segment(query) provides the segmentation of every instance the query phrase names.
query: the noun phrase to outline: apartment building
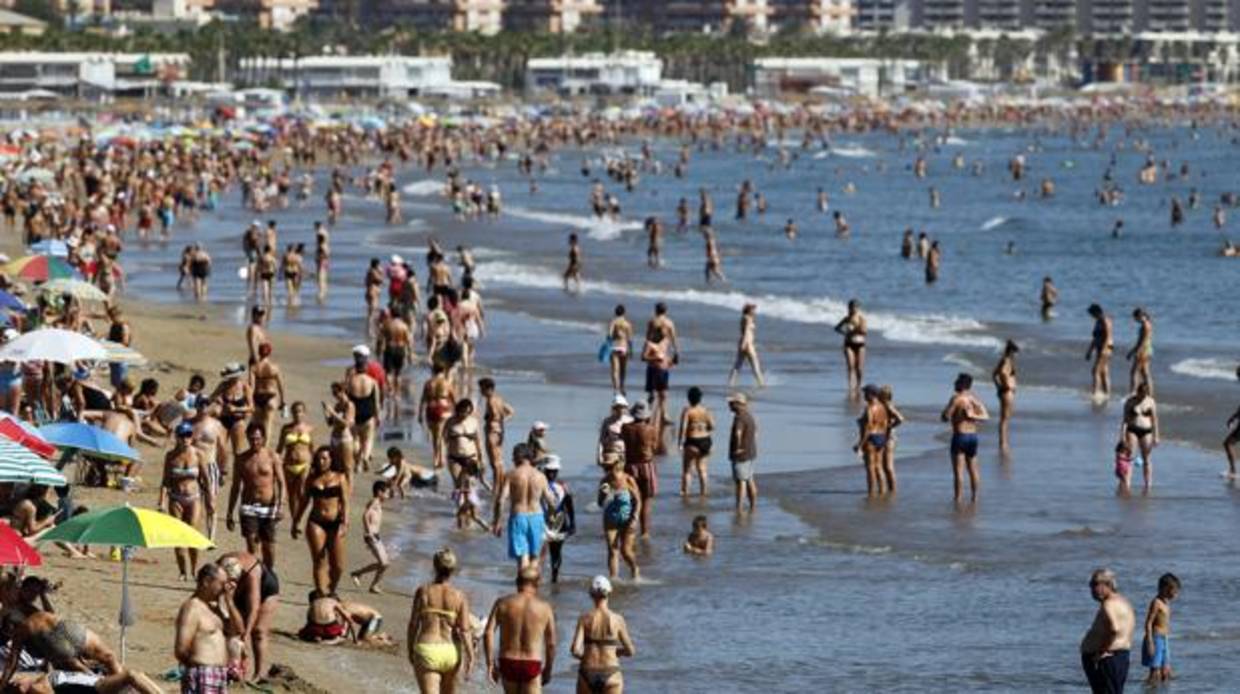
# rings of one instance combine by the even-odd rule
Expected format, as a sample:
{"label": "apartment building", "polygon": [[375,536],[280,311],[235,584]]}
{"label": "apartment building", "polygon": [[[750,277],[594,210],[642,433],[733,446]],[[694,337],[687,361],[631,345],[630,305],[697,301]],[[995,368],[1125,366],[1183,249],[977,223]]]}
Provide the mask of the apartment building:
{"label": "apartment building", "polygon": [[854,28],[864,31],[891,31],[895,32],[907,30],[913,26],[913,0],[855,0]]}
{"label": "apartment building", "polygon": [[856,9],[853,0],[768,0],[773,12],[771,18],[772,28],[782,31],[804,31],[816,34],[847,34],[852,30]]}
{"label": "apartment building", "polygon": [[590,28],[602,16],[603,6],[596,0],[506,0],[503,11],[503,27],[509,30],[557,33],[571,33],[581,29]]}
{"label": "apartment building", "polygon": [[338,20],[350,21],[369,28],[382,28],[408,24],[419,31],[433,32],[442,31],[473,32],[492,35],[503,29],[504,0],[318,0],[317,16]]}
{"label": "apartment building", "polygon": [[966,0],[920,0],[918,8],[919,12],[915,13],[916,22],[919,27],[932,30],[937,29],[962,28],[966,26]]}

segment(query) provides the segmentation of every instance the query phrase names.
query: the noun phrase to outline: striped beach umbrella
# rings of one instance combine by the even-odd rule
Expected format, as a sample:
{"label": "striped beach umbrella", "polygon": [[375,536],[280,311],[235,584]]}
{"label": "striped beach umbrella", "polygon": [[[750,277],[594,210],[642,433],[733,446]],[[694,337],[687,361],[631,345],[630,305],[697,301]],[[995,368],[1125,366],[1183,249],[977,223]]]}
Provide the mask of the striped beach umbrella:
{"label": "striped beach umbrella", "polygon": [[23,446],[6,438],[0,438],[0,483],[26,483],[53,486],[62,486],[68,483],[65,476],[44,459]]}
{"label": "striped beach umbrella", "polygon": [[34,426],[6,412],[0,412],[0,436],[19,444],[44,458],[50,459],[56,452],[56,447],[45,439]]}
{"label": "striped beach umbrella", "polygon": [[34,282],[44,282],[55,279],[66,279],[73,278],[76,274],[73,268],[64,260],[53,256],[36,254],[27,256],[10,262],[3,266],[0,270],[12,277]]}

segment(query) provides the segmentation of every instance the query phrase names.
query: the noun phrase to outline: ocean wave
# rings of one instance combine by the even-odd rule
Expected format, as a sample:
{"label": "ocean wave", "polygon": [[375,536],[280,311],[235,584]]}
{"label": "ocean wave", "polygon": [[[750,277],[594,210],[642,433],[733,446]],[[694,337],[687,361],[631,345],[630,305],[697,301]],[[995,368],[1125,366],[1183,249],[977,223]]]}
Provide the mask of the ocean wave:
{"label": "ocean wave", "polygon": [[609,219],[540,210],[533,210],[516,206],[505,208],[505,214],[554,226],[566,227],[586,232],[589,237],[598,240],[610,240],[620,237],[624,231],[640,231],[643,227],[642,222],[630,220],[613,221]]}
{"label": "ocean wave", "polygon": [[[634,297],[652,300],[695,304],[739,311],[747,304],[756,303],[762,315],[797,323],[833,325],[846,314],[846,302],[825,297],[805,299],[767,294],[751,295],[736,291],[719,291],[695,289],[668,290],[619,284],[605,281],[584,281],[581,291]],[[936,314],[918,314],[904,315],[875,312],[867,315],[868,327],[889,340],[908,343],[950,345],[998,349],[1002,343],[998,338],[981,333],[984,326],[974,319]],[[558,274],[545,269],[504,262],[487,262],[479,265],[478,275],[489,282],[541,289],[561,289],[563,284]]]}
{"label": "ocean wave", "polygon": [[404,194],[415,196],[438,196],[444,193],[446,186],[442,180],[427,179],[412,182],[405,185],[401,189]]}
{"label": "ocean wave", "polygon": [[970,141],[964,139],[956,136],[949,136],[943,141],[945,145],[958,146],[966,146],[970,144]]}
{"label": "ocean wave", "polygon": [[1236,378],[1237,361],[1218,358],[1188,358],[1171,365],[1170,370],[1174,373],[1195,378],[1214,380],[1232,380]]}
{"label": "ocean wave", "polygon": [[1000,216],[996,216],[989,219],[980,226],[980,229],[984,231],[989,231],[1005,224],[1009,221],[1009,217]]}
{"label": "ocean wave", "polygon": [[815,159],[825,158],[829,156],[836,156],[850,158],[869,158],[877,156],[874,151],[860,146],[833,146],[828,150],[814,154]]}

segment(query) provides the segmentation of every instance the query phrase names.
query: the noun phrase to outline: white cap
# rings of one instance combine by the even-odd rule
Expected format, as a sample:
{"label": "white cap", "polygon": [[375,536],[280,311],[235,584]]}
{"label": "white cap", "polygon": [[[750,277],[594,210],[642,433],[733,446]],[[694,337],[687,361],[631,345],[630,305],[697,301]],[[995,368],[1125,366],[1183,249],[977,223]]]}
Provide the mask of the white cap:
{"label": "white cap", "polygon": [[401,255],[397,254],[392,254],[389,261],[393,264],[403,264],[404,261]]}
{"label": "white cap", "polygon": [[11,341],[15,339],[20,336],[19,332],[13,328],[10,327],[3,330],[2,336],[5,341]]}
{"label": "white cap", "polygon": [[628,408],[629,404],[626,398],[623,394],[616,394],[612,401],[612,407],[621,407]]}
{"label": "white cap", "polygon": [[549,427],[545,422],[541,421],[535,421],[532,426],[532,429],[537,430],[547,430]]}
{"label": "white cap", "polygon": [[363,344],[360,344],[355,346],[352,350],[352,354],[355,356],[370,357],[371,353],[369,347]]}
{"label": "white cap", "polygon": [[597,575],[592,580],[589,592],[593,595],[597,595],[608,596],[612,591],[612,585],[608,577],[601,575]]}
{"label": "white cap", "polygon": [[544,471],[557,471],[561,470],[561,460],[559,456],[554,454],[548,454],[545,458],[542,467]]}

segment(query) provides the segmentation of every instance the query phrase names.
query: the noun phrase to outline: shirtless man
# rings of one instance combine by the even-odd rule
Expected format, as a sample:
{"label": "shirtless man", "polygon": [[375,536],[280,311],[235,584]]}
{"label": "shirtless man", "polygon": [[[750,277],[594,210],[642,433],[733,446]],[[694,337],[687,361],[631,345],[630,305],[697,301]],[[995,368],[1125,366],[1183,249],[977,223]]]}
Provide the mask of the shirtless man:
{"label": "shirtless man", "polygon": [[1153,324],[1152,319],[1144,309],[1139,307],[1133,310],[1133,319],[1138,325],[1138,333],[1135,343],[1126,356],[1132,363],[1130,371],[1130,392],[1135,392],[1139,383],[1143,383],[1148,386],[1152,395],[1153,387],[1150,370],[1150,365],[1153,352]]}
{"label": "shirtless man", "polygon": [[1053,308],[1057,302],[1058,298],[1058,289],[1054,286],[1051,276],[1046,276],[1043,280],[1040,294],[1041,310],[1041,314],[1043,321],[1051,321]]}
{"label": "shirtless man", "polygon": [[610,348],[609,359],[611,382],[614,393],[626,394],[625,387],[628,359],[631,352],[633,329],[632,325],[625,316],[626,310],[624,304],[618,304],[614,310],[614,316],[607,328],[607,338]]}
{"label": "shirtless man", "polygon": [[882,473],[890,428],[888,407],[879,399],[879,387],[868,384],[862,390],[865,406],[858,420],[859,440],[853,450],[861,452],[866,471],[867,497],[881,496],[890,491],[886,487],[886,476]]}
{"label": "shirtless man", "polygon": [[582,254],[577,233],[570,233],[569,239],[568,265],[563,275],[564,292],[580,292],[582,283]]}
{"label": "shirtless man", "polygon": [[196,300],[200,302],[206,299],[208,284],[212,263],[210,255],[201,244],[195,244],[189,255],[189,273],[192,279],[193,293]]}
{"label": "shirtless man", "polygon": [[970,375],[961,373],[957,376],[954,386],[954,393],[941,414],[941,420],[951,424],[952,434],[950,449],[950,457],[953,467],[954,489],[954,500],[959,503],[962,498],[962,477],[967,466],[971,491],[971,501],[976,502],[980,484],[980,476],[977,460],[978,439],[977,434],[977,423],[988,419],[989,415],[983,404],[971,391],[973,380]]}
{"label": "shirtless man", "polygon": [[[92,691],[104,694],[115,694],[135,690],[142,694],[162,694],[163,690],[142,672],[127,670],[97,634],[83,625],[47,611],[35,611],[13,628],[6,667],[0,681],[0,690],[43,693]],[[17,670],[23,650],[36,658],[45,659],[53,671],[45,675],[18,674]]]}
{"label": "shirtless man", "polygon": [[244,630],[243,620],[234,603],[236,583],[229,580],[222,567],[209,562],[197,571],[197,586],[193,595],[182,604],[176,618],[174,655],[184,670],[181,680],[181,694],[222,694],[227,691],[229,654],[227,639],[239,636]]}
{"label": "shirtless man", "polygon": [[[541,575],[536,565],[520,568],[516,581],[517,593],[499,598],[492,608],[485,627],[483,639],[484,652],[491,682],[502,683],[505,694],[538,694],[551,682],[556,646],[555,616],[551,605],[537,595]],[[494,639],[497,629],[499,633],[498,651]]]}
{"label": "shirtless man", "polygon": [[[89,413],[82,418],[86,421],[97,423],[100,427],[132,447],[141,442],[159,448],[165,443],[149,436],[142,431],[136,414],[131,411],[108,410],[97,414]],[[140,469],[141,463],[135,460],[126,462],[123,474],[128,477],[132,477],[137,474]]]}
{"label": "shirtless man", "polygon": [[728,381],[729,387],[735,386],[738,379],[742,365],[748,362],[754,374],[758,387],[764,387],[764,380],[756,347],[756,304],[748,303],[743,306],[740,324],[740,333],[734,365],[730,373]]}
{"label": "shirtless man", "polygon": [[386,385],[388,390],[387,397],[389,419],[394,420],[399,416],[399,401],[403,386],[401,378],[404,367],[413,363],[413,335],[410,326],[396,314],[388,314],[380,327],[377,350],[382,355],[384,371],[387,377]]}
{"label": "shirtless man", "polygon": [[643,539],[649,538],[651,529],[651,516],[654,498],[657,494],[658,480],[655,458],[661,439],[661,425],[657,422],[651,422],[650,410],[645,402],[637,402],[631,410],[632,420],[622,425],[620,435],[624,443],[625,472],[636,480],[640,492],[641,507],[639,517],[640,532]]}
{"label": "shirtless man", "polygon": [[722,261],[714,231],[709,227],[703,227],[701,231],[705,244],[705,257],[706,257],[704,274],[706,283],[710,285],[715,279],[722,282],[727,280],[722,271]]}
{"label": "shirtless man", "polygon": [[[192,443],[194,427],[190,422],[182,422],[175,428],[176,440],[174,446],[165,456],[163,476],[159,492],[158,507],[163,508],[166,502],[168,515],[197,528],[204,505],[210,515],[214,515],[214,500],[209,491],[210,486],[209,473],[201,453]],[[188,581],[191,574],[198,573],[198,549],[177,547],[175,553],[181,581]]]}
{"label": "shirtless man", "polygon": [[481,378],[479,382],[479,390],[485,406],[484,416],[485,446],[488,462],[492,472],[492,489],[498,489],[502,483],[504,475],[503,447],[506,422],[514,416],[516,412],[497,392],[495,382],[490,378]]}
{"label": "shirtless man", "polygon": [[1129,601],[1119,593],[1115,575],[1110,569],[1100,569],[1093,572],[1090,579],[1090,587],[1092,598],[1100,604],[1093,621],[1080,644],[1081,662],[1091,690],[1095,694],[1122,694],[1128,673],[1131,642],[1136,620],[1134,611]]}
{"label": "shirtless man", "polygon": [[550,491],[546,477],[532,464],[527,446],[519,443],[513,450],[513,470],[503,477],[502,486],[495,491],[492,530],[495,536],[500,537],[505,529],[500,523],[504,500],[509,498],[508,539],[508,557],[518,561],[518,568],[523,569],[533,566],[536,570],[545,533],[545,526],[543,508],[540,503],[544,501],[553,508],[558,502]]}
{"label": "shirtless man", "polygon": [[240,499],[240,516],[241,532],[246,541],[247,551],[254,555],[260,545],[264,565],[274,570],[277,524],[283,517],[283,503],[286,490],[282,464],[275,452],[266,447],[265,431],[260,423],[252,422],[245,429],[251,448],[237,458],[230,491],[226,527],[231,532],[235,530],[237,505]]}
{"label": "shirtless man", "polygon": [[648,237],[647,260],[648,267],[652,269],[656,269],[662,266],[661,251],[664,229],[662,221],[658,218],[653,216],[647,218],[645,222],[645,227]]}
{"label": "shirtless man", "polygon": [[1018,345],[1013,340],[1007,340],[1000,360],[992,372],[992,381],[996,387],[1000,407],[999,430],[999,439],[1000,449],[1005,452],[1009,451],[1009,426],[1017,385],[1015,358],[1020,351]]}
{"label": "shirtless man", "polygon": [[1101,306],[1095,303],[1089,306],[1088,313],[1094,320],[1091,343],[1084,358],[1088,361],[1094,359],[1092,371],[1092,392],[1095,397],[1108,397],[1110,392],[1110,380],[1109,363],[1113,348],[1113,326],[1111,318],[1105,314]]}
{"label": "shirtless man", "polygon": [[938,278],[939,270],[941,263],[941,251],[938,240],[931,242],[929,249],[926,254],[925,271],[925,281],[928,285],[936,282]]}
{"label": "shirtless man", "polygon": [[374,441],[382,405],[382,396],[381,389],[376,380],[367,373],[369,355],[355,349],[353,353],[354,363],[345,373],[345,390],[355,409],[353,429],[352,433],[358,446],[358,452],[354,466],[356,472],[359,468],[366,471],[370,470]]}

